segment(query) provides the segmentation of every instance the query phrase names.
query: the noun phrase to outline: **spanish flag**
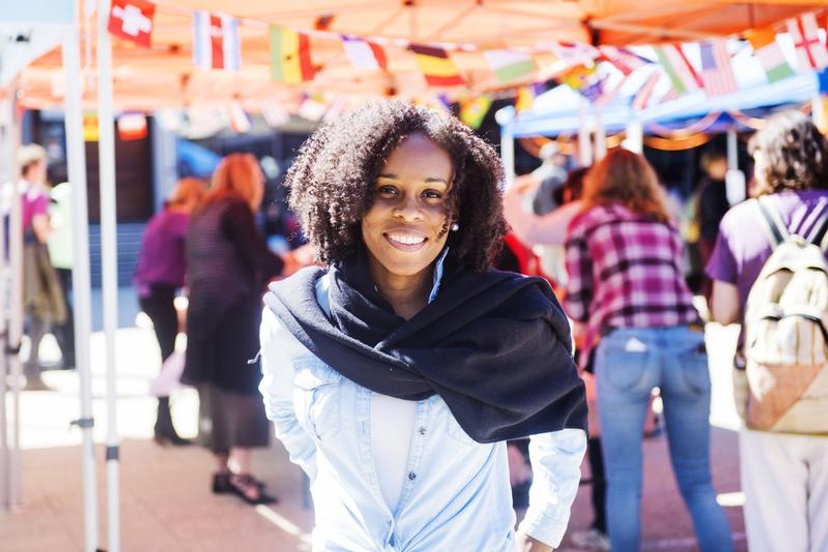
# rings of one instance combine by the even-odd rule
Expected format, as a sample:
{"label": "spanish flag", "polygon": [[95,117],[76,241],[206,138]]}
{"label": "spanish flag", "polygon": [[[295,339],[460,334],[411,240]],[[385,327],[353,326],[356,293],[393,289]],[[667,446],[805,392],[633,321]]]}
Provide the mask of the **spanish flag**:
{"label": "spanish flag", "polygon": [[409,47],[411,51],[415,53],[417,64],[424,75],[427,83],[431,86],[453,86],[465,84],[464,80],[460,74],[458,69],[444,49],[435,47],[412,44]]}
{"label": "spanish flag", "polygon": [[269,34],[270,40],[271,62],[271,74],[273,79],[290,84],[297,84],[314,79],[314,70],[310,57],[309,39],[307,34],[271,25]]}

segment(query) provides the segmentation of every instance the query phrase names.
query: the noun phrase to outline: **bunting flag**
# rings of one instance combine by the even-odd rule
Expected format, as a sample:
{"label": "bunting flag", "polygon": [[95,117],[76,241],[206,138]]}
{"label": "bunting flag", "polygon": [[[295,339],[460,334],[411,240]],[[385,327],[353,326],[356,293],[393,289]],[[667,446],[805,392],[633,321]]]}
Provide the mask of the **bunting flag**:
{"label": "bunting flag", "polygon": [[314,79],[314,68],[311,62],[310,54],[309,39],[307,34],[271,25],[269,34],[271,58],[271,74],[273,79],[290,84],[298,84]]}
{"label": "bunting flag", "polygon": [[483,53],[499,84],[506,84],[532,74],[535,69],[535,63],[531,56],[527,54],[510,50],[486,50]]}
{"label": "bunting flag", "polygon": [[751,45],[755,54],[767,76],[770,83],[776,82],[792,76],[794,74],[793,70],[786,60],[781,48],[776,41],[776,34],[772,28],[752,29],[745,34]]}
{"label": "bunting flag", "polygon": [[108,23],[108,30],[110,34],[133,42],[148,49],[151,45],[151,36],[155,11],[155,4],[142,0],[112,0]]}
{"label": "bunting flag", "polygon": [[193,20],[193,62],[198,67],[206,69],[224,69],[230,71],[239,71],[241,63],[241,51],[238,19],[222,14],[199,10],[194,13]]}
{"label": "bunting flag", "polygon": [[736,92],[738,88],[731,63],[731,59],[724,40],[718,40],[710,42],[705,42],[700,44],[701,63],[702,67],[701,74],[707,96],[719,96]]}
{"label": "bunting flag", "polygon": [[652,63],[651,61],[636,54],[627,48],[611,46],[599,46],[599,50],[601,54],[601,58],[611,64],[621,72],[624,76],[628,76],[638,69]]}
{"label": "bunting flag", "polygon": [[583,43],[559,42],[553,42],[549,44],[549,50],[568,65],[585,65],[590,66],[602,55],[599,49],[591,45]]}
{"label": "bunting flag", "polygon": [[387,70],[387,58],[382,47],[376,43],[367,41],[357,37],[346,35],[342,35],[344,50],[352,65],[358,69],[370,69],[375,70],[380,69]]}
{"label": "bunting flag", "polygon": [[536,96],[535,87],[530,85],[531,86],[523,86],[519,87],[517,93],[515,101],[515,109],[518,113],[529,110],[531,109]]}
{"label": "bunting flag", "polygon": [[819,38],[819,28],[814,13],[807,13],[795,19],[790,19],[786,22],[789,35],[793,40],[796,53],[798,68],[803,71],[820,70],[828,66],[828,50]]}
{"label": "bunting flag", "polygon": [[239,101],[235,100],[228,105],[228,113],[229,125],[233,132],[242,134],[250,131],[252,127],[252,122],[250,118]]}
{"label": "bunting flag", "polygon": [[589,100],[595,102],[603,93],[603,88],[604,82],[597,74],[597,66],[593,65],[589,67],[585,65],[578,65],[570,68],[558,76],[559,81],[569,86],[580,93]]}
{"label": "bunting flag", "polygon": [[651,74],[635,94],[631,103],[631,107],[638,112],[648,107],[651,103],[654,91],[658,82],[661,78],[661,73],[656,70]]}
{"label": "bunting flag", "polygon": [[460,74],[458,68],[451,59],[445,49],[437,47],[427,46],[415,44],[410,44],[409,49],[414,52],[417,63],[426,80],[427,84],[431,86],[452,86],[465,84],[464,80]]}
{"label": "bunting flag", "polygon": [[473,129],[479,128],[488,113],[492,103],[492,99],[488,96],[482,94],[481,96],[464,98],[460,100],[460,104],[459,119],[468,126]]}
{"label": "bunting flag", "polygon": [[663,46],[653,47],[661,65],[678,94],[683,94],[699,90],[702,86],[701,80],[679,45],[672,44]]}

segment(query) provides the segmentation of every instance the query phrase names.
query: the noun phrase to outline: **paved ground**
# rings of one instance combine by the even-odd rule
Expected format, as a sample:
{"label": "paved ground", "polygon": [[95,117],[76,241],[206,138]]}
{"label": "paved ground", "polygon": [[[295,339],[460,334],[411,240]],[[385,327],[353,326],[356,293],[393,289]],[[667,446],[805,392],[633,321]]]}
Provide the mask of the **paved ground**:
{"label": "paved ground", "polygon": [[[255,453],[255,472],[268,483],[268,489],[282,500],[274,506],[251,508],[232,496],[213,496],[208,489],[212,466],[210,455],[199,447],[162,448],[151,440],[155,400],[147,394],[148,382],[158,370],[157,347],[150,329],[126,326],[117,332],[118,399],[118,430],[121,437],[120,488],[120,550],[140,552],[167,551],[219,551],[274,552],[307,550],[312,514],[304,507],[300,471],[288,462],[282,446],[275,442],[270,449]],[[53,392],[29,392],[21,394],[22,500],[17,509],[0,513],[1,549],[6,552],[84,551],[84,536],[80,432],[68,424],[79,415],[78,378],[74,372],[47,372],[44,379],[57,389]],[[732,350],[733,330],[710,324],[708,338],[714,382],[713,433],[713,460],[715,485],[727,509],[738,551],[748,550],[744,539],[734,414],[729,399],[729,375],[727,357]],[[690,551],[697,550],[689,517],[680,500],[669,465],[664,436],[645,441],[644,550]],[[107,428],[103,344],[102,334],[92,335],[92,367],[96,442],[103,443]],[[174,418],[185,435],[195,435],[197,398],[192,390],[183,389],[174,398]],[[108,549],[106,526],[106,474],[103,445],[98,444],[99,548]],[[570,531],[586,528],[591,520],[588,485],[583,485],[576,501]],[[567,536],[561,549],[572,550]],[[128,293],[123,308],[130,309]]]}

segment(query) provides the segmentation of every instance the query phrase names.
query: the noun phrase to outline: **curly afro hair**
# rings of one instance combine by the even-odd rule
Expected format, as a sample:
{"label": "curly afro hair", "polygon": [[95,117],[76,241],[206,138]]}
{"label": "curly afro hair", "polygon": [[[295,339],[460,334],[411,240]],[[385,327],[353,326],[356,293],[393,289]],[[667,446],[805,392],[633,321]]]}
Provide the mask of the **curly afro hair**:
{"label": "curly afro hair", "polygon": [[797,111],[788,111],[774,115],[767,119],[766,126],[752,137],[749,143],[749,152],[755,156],[759,153],[763,158],[761,166],[757,166],[756,183],[751,194],[755,196],[775,193],[787,190],[820,189],[828,189],[828,141],[809,118]]}
{"label": "curly afro hair", "polygon": [[501,246],[507,227],[502,211],[501,185],[504,170],[494,149],[453,116],[420,106],[413,106],[401,101],[372,102],[319,129],[306,141],[286,176],[285,184],[289,189],[289,205],[297,215],[305,235],[315,247],[319,260],[328,263],[344,260],[362,239],[360,222],[373,203],[377,178],[391,152],[409,135],[422,134],[446,151],[451,158],[455,175],[448,199],[449,210],[455,212],[460,229],[449,236],[450,254],[473,271],[487,270]]}

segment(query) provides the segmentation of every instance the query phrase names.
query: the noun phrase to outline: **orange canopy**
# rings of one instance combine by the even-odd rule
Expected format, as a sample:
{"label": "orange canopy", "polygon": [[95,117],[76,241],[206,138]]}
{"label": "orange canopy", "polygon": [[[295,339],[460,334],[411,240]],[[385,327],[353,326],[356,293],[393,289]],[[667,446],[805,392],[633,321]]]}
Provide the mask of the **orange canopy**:
{"label": "orange canopy", "polygon": [[[304,0],[295,3],[278,0],[166,0],[157,4],[150,50],[113,37],[115,102],[119,108],[152,109],[163,106],[207,105],[236,98],[253,111],[271,101],[290,102],[299,88],[307,92],[368,96],[400,95],[406,97],[419,97],[429,90],[407,46],[412,43],[444,44],[466,78],[468,89],[480,91],[498,87],[482,53],[490,48],[522,48],[532,51],[540,65],[551,67],[557,60],[551,52],[543,54],[543,41],[567,41],[615,45],[647,44],[734,36],[750,28],[773,26],[780,30],[785,19],[809,11],[825,12],[825,0],[515,0]],[[196,9],[228,13],[241,19],[242,67],[238,73],[195,68],[192,61],[192,17]],[[312,60],[317,72],[314,79],[297,88],[270,80],[268,30],[270,24],[310,33]],[[52,105],[62,102],[59,50],[46,55],[25,71],[20,83],[22,104],[32,107]],[[343,51],[339,34],[350,34],[378,41],[385,49],[390,62],[386,71],[353,69]],[[85,78],[87,103],[95,103],[94,52]]]}

